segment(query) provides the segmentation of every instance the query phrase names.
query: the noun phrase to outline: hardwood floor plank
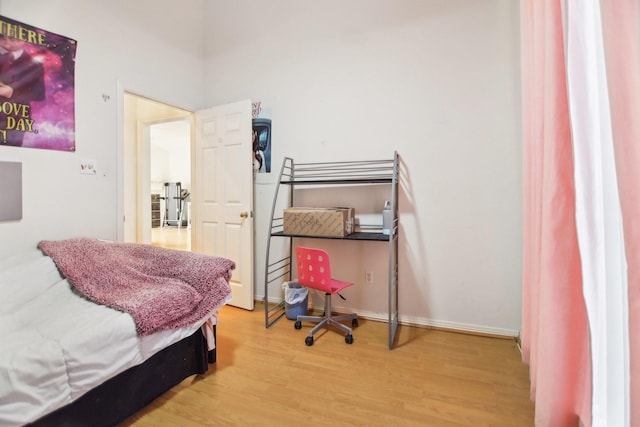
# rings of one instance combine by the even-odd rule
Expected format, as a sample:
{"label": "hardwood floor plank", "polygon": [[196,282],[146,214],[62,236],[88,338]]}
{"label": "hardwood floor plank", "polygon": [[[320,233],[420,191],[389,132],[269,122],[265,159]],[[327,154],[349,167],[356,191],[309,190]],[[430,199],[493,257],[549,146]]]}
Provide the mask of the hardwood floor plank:
{"label": "hardwood floor plank", "polygon": [[151,229],[151,245],[172,249],[190,251],[191,249],[191,230],[186,227],[175,227],[168,226],[164,227],[155,227]]}
{"label": "hardwood floor plank", "polygon": [[267,330],[264,326],[264,312],[260,303],[253,312],[228,306],[221,309],[218,330],[218,361],[207,374],[187,379],[125,422],[121,426],[296,426],[301,425],[324,426],[533,426],[533,404],[529,398],[528,367],[522,363],[515,341],[405,326],[400,326],[398,346],[390,351],[387,347],[387,324],[363,319],[354,332],[355,343],[347,345],[340,334],[330,331],[318,334],[312,347],[305,346],[304,339],[311,325],[304,325],[302,330],[294,330],[292,321],[283,318]]}

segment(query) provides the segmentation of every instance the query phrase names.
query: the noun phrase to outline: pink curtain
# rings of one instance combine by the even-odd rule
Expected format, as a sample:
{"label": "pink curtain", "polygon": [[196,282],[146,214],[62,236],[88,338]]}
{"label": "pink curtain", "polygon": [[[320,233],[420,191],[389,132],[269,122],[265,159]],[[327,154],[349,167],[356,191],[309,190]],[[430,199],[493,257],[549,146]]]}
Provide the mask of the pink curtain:
{"label": "pink curtain", "polygon": [[[536,426],[619,425],[640,426],[640,227],[640,9],[636,0],[587,0],[583,3],[564,0],[521,0],[523,99],[524,189],[523,308],[522,342],[523,360],[530,364],[531,396],[536,405]],[[603,215],[589,211],[596,200],[608,200],[610,205],[602,204],[605,213],[619,212],[606,218],[606,224],[590,221]],[[604,54],[604,66],[595,73],[582,73],[581,60],[602,59]],[[585,102],[602,120],[592,128],[585,126]],[[606,189],[610,193],[589,199],[591,185],[598,190]],[[593,180],[606,168],[609,180],[604,184]],[[588,93],[603,89],[605,102]],[[570,53],[571,73],[567,73],[567,43]],[[624,257],[616,261],[624,240]],[[622,225],[608,220],[618,218],[621,213]],[[601,270],[587,268],[597,262]],[[589,166],[604,168],[594,172]],[[617,181],[617,189],[607,185]],[[610,157],[612,147],[616,165]],[[576,225],[576,211],[581,222]],[[598,270],[598,275],[585,273]]]}
{"label": "pink curtain", "polygon": [[524,194],[523,303],[522,347],[524,361],[530,365],[531,397],[536,403],[535,421],[537,426],[560,427],[564,426],[591,425],[591,375],[588,322],[582,288],[581,270],[575,222],[575,204],[571,131],[567,94],[562,9],[561,0],[522,0],[521,5],[522,47]]}
{"label": "pink curtain", "polygon": [[600,4],[603,24],[603,38],[610,100],[611,118],[617,177],[622,211],[628,286],[628,310],[630,357],[630,426],[640,426],[640,338],[639,334],[640,322],[640,57],[640,32],[638,28],[639,11],[637,2],[632,0],[619,1],[601,0]]}

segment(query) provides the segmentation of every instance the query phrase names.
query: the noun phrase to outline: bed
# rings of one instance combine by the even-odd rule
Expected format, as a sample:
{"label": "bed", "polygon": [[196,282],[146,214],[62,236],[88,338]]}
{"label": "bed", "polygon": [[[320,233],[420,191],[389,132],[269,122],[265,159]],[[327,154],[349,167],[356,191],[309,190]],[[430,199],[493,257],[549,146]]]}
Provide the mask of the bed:
{"label": "bed", "polygon": [[230,299],[229,281],[235,264],[228,259],[143,245],[111,243],[85,238],[40,243],[38,248],[0,259],[0,426],[32,425],[43,426],[116,425],[189,376],[206,372],[209,364],[215,362],[215,321],[218,309]]}

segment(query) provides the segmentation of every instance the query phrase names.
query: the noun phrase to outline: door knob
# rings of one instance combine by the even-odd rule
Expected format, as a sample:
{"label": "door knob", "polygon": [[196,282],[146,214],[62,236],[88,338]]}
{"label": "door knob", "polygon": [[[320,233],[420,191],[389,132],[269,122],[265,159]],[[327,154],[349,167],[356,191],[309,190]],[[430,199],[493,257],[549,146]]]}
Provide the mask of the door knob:
{"label": "door knob", "polygon": [[244,211],[240,213],[240,217],[243,218],[248,218],[249,215],[247,211]]}

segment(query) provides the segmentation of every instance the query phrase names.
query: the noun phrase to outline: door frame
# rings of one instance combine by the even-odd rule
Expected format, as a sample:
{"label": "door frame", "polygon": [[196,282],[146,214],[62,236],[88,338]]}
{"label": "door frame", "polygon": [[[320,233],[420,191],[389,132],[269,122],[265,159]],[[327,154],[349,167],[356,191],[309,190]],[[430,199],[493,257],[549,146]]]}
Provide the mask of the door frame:
{"label": "door frame", "polygon": [[[116,241],[121,242],[150,243],[151,233],[150,203],[145,203],[144,200],[150,200],[151,193],[149,180],[142,177],[150,175],[150,136],[149,127],[155,124],[188,118],[191,130],[191,149],[194,144],[193,140],[194,112],[184,108],[144,95],[125,89],[119,80],[117,86],[117,143],[116,151],[117,155],[116,164],[117,175],[116,180]],[[125,136],[125,102],[127,94],[141,100],[145,100],[163,107],[167,111],[173,111],[174,115],[157,112],[141,121],[136,110],[136,136],[134,141],[128,140]],[[135,168],[125,165],[125,153],[135,152]],[[132,229],[127,229],[127,211],[131,220],[135,224]],[[134,188],[134,197],[128,195],[127,188]],[[139,122],[143,124],[142,128],[138,127]],[[130,205],[135,204],[135,208]]]}
{"label": "door frame", "polygon": [[[195,111],[171,104],[155,98],[126,89],[121,80],[116,79],[116,100],[117,104],[116,113],[116,204],[115,230],[116,242],[126,242],[125,223],[125,213],[126,209],[125,188],[130,182],[131,178],[127,182],[126,175],[136,176],[136,195],[134,203],[138,206],[142,204],[148,207],[149,235],[151,231],[151,224],[150,203],[143,203],[143,195],[139,194],[138,178],[140,174],[137,169],[133,174],[125,170],[125,156],[127,152],[125,144],[125,95],[129,94],[133,96],[151,101],[186,112],[190,118],[191,139],[190,143],[191,149],[191,172],[192,188],[195,181],[194,172],[194,163],[196,130],[195,125]],[[255,240],[251,248],[253,263],[250,268],[251,284],[254,300],[256,291],[255,268]],[[190,232],[192,245],[199,237],[191,226]],[[136,207],[136,216],[134,220],[137,228],[139,224],[140,209]],[[149,137],[149,127],[154,121],[149,119],[145,126],[147,137]],[[150,181],[147,185],[147,194],[145,200],[150,200]],[[136,163],[138,163],[140,154],[137,146],[135,149]],[[146,163],[148,169],[150,160],[147,153]],[[165,116],[164,120],[155,120],[156,123],[167,121]],[[140,233],[136,228],[136,242]],[[104,95],[106,103],[109,96]],[[179,117],[174,117],[169,120],[175,120]],[[136,132],[136,139],[140,133]],[[197,188],[192,189],[197,192]],[[138,145],[136,140],[134,144]]]}

